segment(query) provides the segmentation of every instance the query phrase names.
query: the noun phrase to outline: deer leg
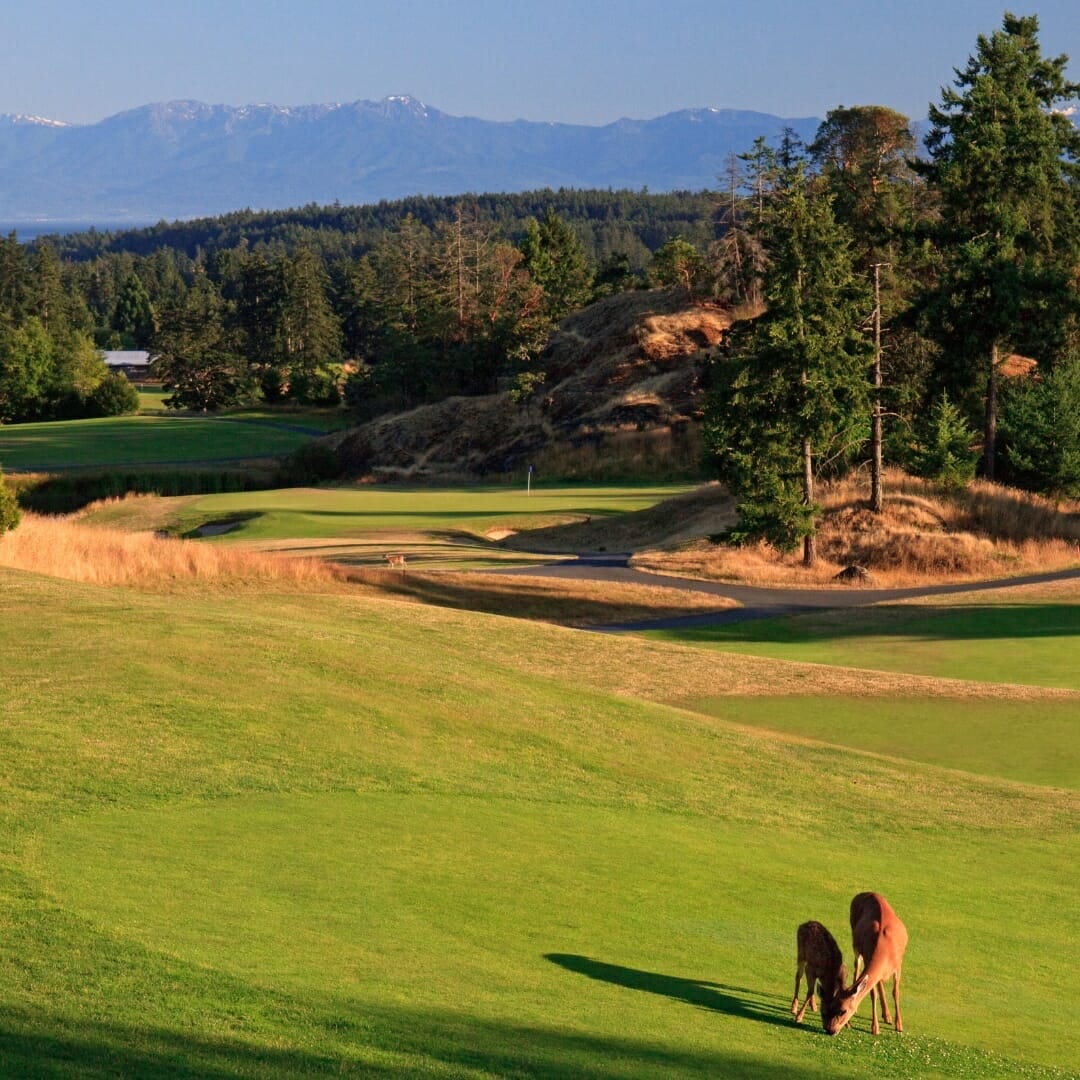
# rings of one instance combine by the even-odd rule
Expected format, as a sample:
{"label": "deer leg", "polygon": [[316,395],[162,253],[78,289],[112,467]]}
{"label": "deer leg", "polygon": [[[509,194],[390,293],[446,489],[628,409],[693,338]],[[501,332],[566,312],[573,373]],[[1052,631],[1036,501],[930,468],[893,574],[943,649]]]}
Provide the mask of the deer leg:
{"label": "deer leg", "polygon": [[796,1023],[802,1023],[808,1007],[813,1011],[815,1009],[814,1002],[815,979],[809,970],[807,973],[807,995],[802,1006],[798,1011],[796,1015]]}
{"label": "deer leg", "polygon": [[882,1001],[884,1000],[884,993],[883,988],[879,982],[875,987],[871,988],[870,994],[872,1023],[871,1028],[873,1035],[878,1035],[880,1030],[877,1007],[876,1009],[876,995],[880,996]]}
{"label": "deer leg", "polygon": [[903,1027],[900,1008],[900,992],[901,970],[898,968],[894,975],[893,984],[893,996],[895,1016],[895,1029],[898,1033],[903,1031]]}
{"label": "deer leg", "polygon": [[887,1004],[884,979],[878,985],[879,1004],[881,1019],[885,1024],[891,1024],[892,1022]]}
{"label": "deer leg", "polygon": [[801,1022],[801,1015],[799,1015],[799,992],[801,980],[805,966],[805,962],[799,962],[797,965],[794,994],[791,1006],[791,1013],[797,1017],[797,1020]]}
{"label": "deer leg", "polygon": [[799,1009],[796,1015],[796,1023],[802,1023],[808,1006],[813,998],[809,995],[804,1002],[801,1009]]}

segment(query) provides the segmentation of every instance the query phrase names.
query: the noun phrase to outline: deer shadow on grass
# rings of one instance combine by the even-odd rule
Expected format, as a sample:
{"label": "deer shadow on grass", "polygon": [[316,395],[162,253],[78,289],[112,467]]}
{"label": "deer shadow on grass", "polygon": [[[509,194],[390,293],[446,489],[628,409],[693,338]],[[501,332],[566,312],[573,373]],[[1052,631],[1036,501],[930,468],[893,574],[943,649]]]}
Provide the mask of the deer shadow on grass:
{"label": "deer shadow on grass", "polygon": [[748,1020],[790,1028],[792,1020],[786,1004],[777,1004],[766,995],[746,988],[729,986],[719,983],[662,974],[604,962],[580,955],[555,953],[547,953],[545,959],[572,972],[615,985],[668,997],[697,1007]]}

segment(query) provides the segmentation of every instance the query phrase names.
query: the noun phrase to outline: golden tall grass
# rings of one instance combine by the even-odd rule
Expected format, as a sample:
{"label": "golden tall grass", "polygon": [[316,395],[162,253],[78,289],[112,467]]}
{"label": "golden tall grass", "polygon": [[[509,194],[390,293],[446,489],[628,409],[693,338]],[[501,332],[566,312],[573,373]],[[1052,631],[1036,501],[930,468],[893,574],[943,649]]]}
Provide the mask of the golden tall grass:
{"label": "golden tall grass", "polygon": [[316,560],[284,558],[222,546],[85,525],[67,519],[24,513],[20,526],[0,537],[0,565],[65,579],[105,585],[120,585],[159,590],[195,583],[232,587],[252,584],[307,588],[331,586],[342,579],[337,569]]}
{"label": "golden tall grass", "polygon": [[0,565],[66,579],[108,586],[123,586],[161,593],[189,588],[238,590],[246,588],[331,592],[458,608],[577,626],[598,625],[734,606],[726,599],[661,587],[479,574],[402,573],[380,568],[355,568],[309,558],[299,558],[86,525],[75,520],[25,514],[19,528],[0,537]]}

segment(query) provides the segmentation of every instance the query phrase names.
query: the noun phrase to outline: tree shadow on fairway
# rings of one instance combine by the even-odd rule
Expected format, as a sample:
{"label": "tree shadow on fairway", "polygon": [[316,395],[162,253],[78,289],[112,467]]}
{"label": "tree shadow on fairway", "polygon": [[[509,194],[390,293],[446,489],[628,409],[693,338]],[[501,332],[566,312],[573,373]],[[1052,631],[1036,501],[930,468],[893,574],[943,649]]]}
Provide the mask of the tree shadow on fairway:
{"label": "tree shadow on fairway", "polygon": [[751,643],[801,644],[823,641],[884,637],[908,638],[914,641],[993,641],[1015,639],[1070,638],[1080,633],[1080,607],[1071,603],[1001,603],[991,605],[964,605],[934,606],[910,604],[903,606],[880,604],[873,608],[837,609],[782,618],[756,620],[719,628],[689,629],[681,636],[688,641],[724,640]]}
{"label": "tree shadow on fairway", "polygon": [[[750,1054],[711,1050],[602,1034],[501,1021],[461,1012],[382,1009],[363,1005],[351,1010],[338,1002],[327,1011],[298,1007],[292,1015],[303,1022],[293,1029],[230,1036],[212,1032],[221,1017],[177,1031],[159,1026],[102,1022],[19,1011],[0,1019],[0,1076],[60,1080],[71,1078],[122,1077],[126,1080],[220,1080],[258,1077],[269,1080],[348,1075],[380,1080],[408,1076],[421,1080],[465,1073],[549,1080],[623,1080],[644,1075],[675,1080],[704,1076],[737,1076],[744,1080],[786,1080],[792,1073],[785,1063],[758,1059]],[[825,1080],[826,1071],[809,1063],[798,1072],[806,1080]]]}
{"label": "tree shadow on fairway", "polygon": [[[180,1033],[149,1026],[141,1027],[76,1021],[68,1017],[48,1020],[15,1016],[0,1023],[0,1076],[63,1080],[72,1077],[122,1077],[126,1080],[220,1080],[256,1076],[284,1080],[295,1076],[332,1075],[339,1071],[340,1063],[327,1056],[296,1049],[253,1044],[240,1039],[214,1038],[193,1032]],[[400,1075],[397,1070],[365,1064],[364,1076],[378,1080]]]}
{"label": "tree shadow on fairway", "polygon": [[543,958],[568,970],[597,980],[632,989],[661,995],[701,1008],[744,1019],[791,1028],[792,1022],[788,1009],[770,1001],[758,992],[739,987],[731,987],[718,983],[661,974],[603,962],[579,955],[550,953]]}

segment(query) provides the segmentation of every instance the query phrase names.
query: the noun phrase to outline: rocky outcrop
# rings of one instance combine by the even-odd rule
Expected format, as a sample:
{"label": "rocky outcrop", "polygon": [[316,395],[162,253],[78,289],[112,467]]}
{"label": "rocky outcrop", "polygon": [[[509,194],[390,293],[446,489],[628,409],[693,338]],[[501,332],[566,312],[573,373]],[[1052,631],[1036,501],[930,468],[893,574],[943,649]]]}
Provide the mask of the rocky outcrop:
{"label": "rocky outcrop", "polygon": [[700,420],[704,404],[703,375],[709,349],[718,343],[732,318],[720,307],[687,303],[682,297],[663,291],[640,291],[607,298],[572,315],[554,333],[538,364],[548,377],[529,400],[517,401],[507,392],[483,397],[453,398],[404,413],[379,418],[336,438],[336,449],[348,473],[398,478],[479,476],[515,471],[552,446],[578,447],[597,444],[625,432],[669,432],[678,437]]}

